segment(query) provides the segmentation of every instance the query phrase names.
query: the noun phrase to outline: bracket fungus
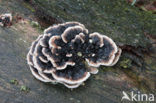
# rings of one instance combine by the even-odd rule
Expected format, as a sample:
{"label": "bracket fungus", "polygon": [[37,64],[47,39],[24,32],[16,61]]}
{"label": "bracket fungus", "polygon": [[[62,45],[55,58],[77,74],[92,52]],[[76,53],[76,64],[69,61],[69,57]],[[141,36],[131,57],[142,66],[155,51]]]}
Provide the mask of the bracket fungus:
{"label": "bracket fungus", "polygon": [[9,13],[4,14],[0,15],[0,25],[5,27],[6,26],[11,26],[12,22],[12,15]]}
{"label": "bracket fungus", "polygon": [[66,22],[66,23],[55,25],[50,27],[44,31],[44,35],[40,35],[32,44],[30,49],[27,55],[27,62],[33,75],[39,80],[45,82],[60,83],[65,85],[66,87],[71,88],[76,88],[89,78],[91,74],[95,74],[99,73],[97,68],[101,65],[108,66],[112,66],[116,64],[121,54],[121,50],[115,43],[112,39],[106,36],[96,32],[92,33],[89,33],[87,29],[86,29],[84,25],[77,22]]}

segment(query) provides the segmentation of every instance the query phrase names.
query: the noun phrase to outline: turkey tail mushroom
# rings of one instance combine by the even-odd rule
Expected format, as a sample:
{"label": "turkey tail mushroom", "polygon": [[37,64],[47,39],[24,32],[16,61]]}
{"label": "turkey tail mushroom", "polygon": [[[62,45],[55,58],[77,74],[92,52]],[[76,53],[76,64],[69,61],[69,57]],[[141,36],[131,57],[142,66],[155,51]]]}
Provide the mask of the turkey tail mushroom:
{"label": "turkey tail mushroom", "polygon": [[9,26],[11,26],[12,22],[12,15],[9,13],[4,14],[0,15],[0,25],[4,27]]}
{"label": "turkey tail mushroom", "polygon": [[27,55],[27,62],[34,77],[41,81],[46,82],[59,83],[63,84],[68,88],[76,88],[78,87],[85,81],[89,78],[91,74],[97,74],[98,72],[98,68],[100,65],[111,66],[115,65],[119,59],[119,58],[121,54],[121,49],[117,47],[114,41],[110,38],[104,35],[97,33],[97,32],[89,34],[88,30],[86,29],[84,25],[77,22],[68,22],[66,23],[60,24],[52,26],[45,30],[44,29],[44,34],[39,36],[32,44],[30,49]]}

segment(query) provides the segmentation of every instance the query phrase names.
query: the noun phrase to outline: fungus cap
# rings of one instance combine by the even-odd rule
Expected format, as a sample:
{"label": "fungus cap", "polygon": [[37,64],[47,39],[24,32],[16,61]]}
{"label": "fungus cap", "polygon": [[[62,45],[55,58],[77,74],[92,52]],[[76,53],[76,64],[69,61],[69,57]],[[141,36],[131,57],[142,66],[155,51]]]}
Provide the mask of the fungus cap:
{"label": "fungus cap", "polygon": [[1,14],[0,17],[0,25],[3,26],[10,26],[12,22],[12,17],[11,13],[7,13],[5,14]]}
{"label": "fungus cap", "polygon": [[[113,61],[115,58],[115,54],[117,53],[118,49],[118,48],[113,40],[107,36],[100,34],[96,32],[91,34],[90,33],[90,37],[93,37],[89,40],[92,40],[91,44],[95,43],[97,47],[92,49],[95,49],[95,52],[93,52],[93,56],[89,58],[86,58],[86,60],[88,64],[89,65],[95,67],[100,67],[98,66],[103,65],[107,66],[111,65]],[[95,55],[96,53],[96,57]]]}

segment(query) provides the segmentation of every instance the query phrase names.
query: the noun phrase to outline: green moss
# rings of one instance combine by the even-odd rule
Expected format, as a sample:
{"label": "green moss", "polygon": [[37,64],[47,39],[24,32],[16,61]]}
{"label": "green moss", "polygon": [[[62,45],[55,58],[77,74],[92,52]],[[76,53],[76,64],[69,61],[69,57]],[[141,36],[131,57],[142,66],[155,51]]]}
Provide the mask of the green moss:
{"label": "green moss", "polygon": [[10,83],[13,84],[18,85],[19,84],[18,80],[14,79],[10,80]]}
{"label": "green moss", "polygon": [[29,92],[30,90],[31,89],[26,86],[22,85],[20,88],[20,91]]}
{"label": "green moss", "polygon": [[63,22],[66,21],[78,21],[86,25],[90,32],[99,32],[106,35],[110,36],[114,40],[117,42],[122,42],[122,43],[131,45],[136,46],[141,46],[145,47],[149,42],[149,41],[144,35],[145,31],[151,34],[155,34],[156,30],[154,27],[156,27],[156,21],[153,20],[156,18],[156,15],[143,11],[141,11],[137,8],[128,4],[125,0],[115,0],[111,1],[105,0],[100,0],[96,1],[92,0],[68,0],[64,1],[52,0],[53,1],[45,0],[33,0],[33,2],[37,5],[38,9],[42,10],[43,11],[47,14]]}
{"label": "green moss", "polygon": [[42,33],[43,32],[43,28],[41,28],[40,24],[36,21],[30,21],[30,25],[34,28],[35,28],[39,31],[37,32],[41,32]]}
{"label": "green moss", "polygon": [[125,69],[130,68],[132,64],[131,65],[132,61],[129,59],[125,58],[121,61],[120,62],[120,66]]}
{"label": "green moss", "polygon": [[30,25],[31,23],[31,27],[32,26],[36,28],[40,28],[40,27],[39,23],[35,21],[31,21]]}
{"label": "green moss", "polygon": [[22,4],[32,12],[35,12],[35,9],[27,3],[24,3]]}

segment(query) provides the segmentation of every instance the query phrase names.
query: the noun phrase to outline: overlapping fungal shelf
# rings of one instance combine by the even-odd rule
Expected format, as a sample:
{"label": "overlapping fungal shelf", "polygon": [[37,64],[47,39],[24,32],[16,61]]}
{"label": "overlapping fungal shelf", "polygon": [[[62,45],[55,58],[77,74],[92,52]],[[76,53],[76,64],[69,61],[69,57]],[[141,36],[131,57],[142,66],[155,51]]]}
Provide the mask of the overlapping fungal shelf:
{"label": "overlapping fungal shelf", "polygon": [[76,88],[89,78],[91,74],[95,74],[99,73],[97,68],[101,65],[108,66],[112,66],[116,64],[119,59],[121,52],[121,50],[115,43],[112,39],[104,35],[97,33],[98,32],[90,33],[88,31],[84,25],[77,22],[68,22],[66,23],[60,24],[52,26],[45,30],[43,35],[40,35],[32,44],[27,56],[27,61],[31,71],[34,76],[39,80],[45,82],[60,83],[65,85],[66,87],[71,88]]}
{"label": "overlapping fungal shelf", "polygon": [[4,14],[0,15],[0,26],[10,26],[12,22],[12,15],[9,13]]}

